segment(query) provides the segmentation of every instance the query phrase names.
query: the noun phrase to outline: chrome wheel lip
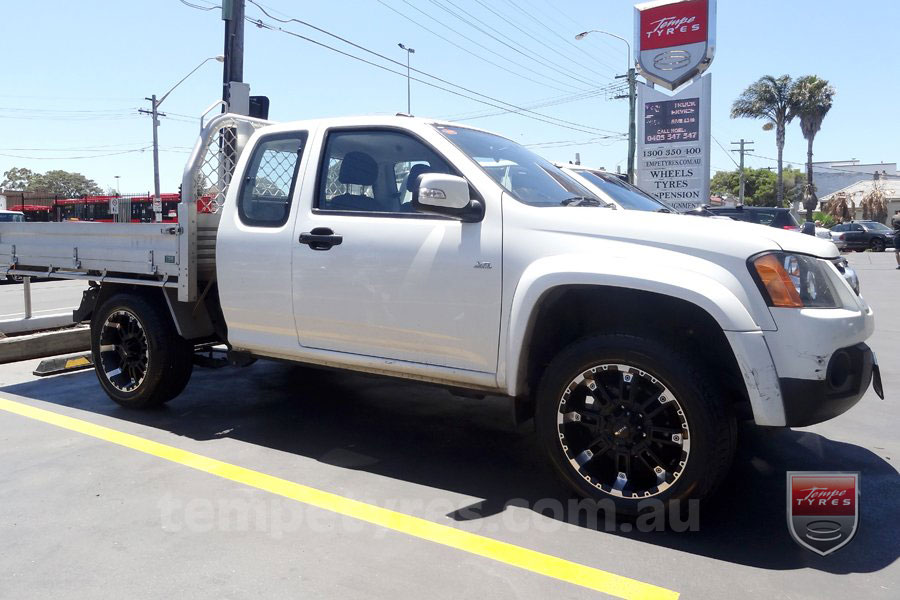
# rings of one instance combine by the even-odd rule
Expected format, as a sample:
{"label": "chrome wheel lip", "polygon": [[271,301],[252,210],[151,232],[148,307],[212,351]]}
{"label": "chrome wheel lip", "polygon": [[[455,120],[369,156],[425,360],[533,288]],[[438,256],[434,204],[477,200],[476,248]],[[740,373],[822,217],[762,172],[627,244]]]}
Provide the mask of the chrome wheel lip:
{"label": "chrome wheel lip", "polygon": [[[605,494],[616,497],[637,499],[653,497],[663,493],[674,485],[684,472],[690,457],[691,439],[690,428],[682,405],[666,384],[652,374],[640,368],[619,362],[598,363],[586,369],[571,380],[560,397],[557,406],[557,429],[559,442],[567,461],[576,474],[597,490]],[[621,373],[623,381],[630,384],[632,378],[636,376],[642,378],[661,389],[657,399],[660,404],[669,404],[680,422],[683,433],[679,437],[681,452],[676,469],[671,472],[671,481],[664,478],[669,474],[659,466],[654,470],[658,477],[655,489],[627,490],[627,478],[624,473],[618,473],[614,481],[600,481],[583,471],[583,466],[593,458],[589,448],[576,454],[568,445],[563,426],[574,419],[568,416],[575,411],[565,411],[566,404],[574,390],[583,385],[592,392],[598,387],[592,378],[596,373],[615,371]]]}
{"label": "chrome wheel lip", "polygon": [[[98,367],[109,384],[119,392],[130,393],[140,387],[149,371],[151,359],[146,331],[139,317],[128,309],[120,308],[109,314],[101,327],[98,351],[99,356]],[[129,338],[123,342],[122,333],[123,326],[130,328]],[[130,368],[128,381],[118,380],[126,368]],[[135,358],[140,358],[143,365],[138,368],[133,368],[127,363],[134,363]]]}

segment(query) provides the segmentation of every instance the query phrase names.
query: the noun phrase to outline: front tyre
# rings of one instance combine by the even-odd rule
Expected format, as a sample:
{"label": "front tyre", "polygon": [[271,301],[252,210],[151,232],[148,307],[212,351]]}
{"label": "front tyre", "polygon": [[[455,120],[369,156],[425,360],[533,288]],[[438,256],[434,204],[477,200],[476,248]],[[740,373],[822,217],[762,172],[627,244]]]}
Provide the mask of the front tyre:
{"label": "front tyre", "polygon": [[540,441],[557,474],[578,494],[598,500],[611,499],[620,515],[639,514],[642,500],[657,499],[669,506],[673,500],[701,499],[713,491],[725,477],[733,456],[737,425],[708,370],[698,361],[667,344],[635,335],[598,335],[576,342],[565,349],[548,365],[537,392],[536,421]]}
{"label": "front tyre", "polygon": [[158,304],[141,295],[130,293],[123,293],[112,296],[96,311],[91,323],[91,341],[93,362],[99,382],[111,399],[126,408],[145,408],[163,404],[178,395],[188,382],[192,371],[193,348],[191,344],[179,336],[169,314]]}

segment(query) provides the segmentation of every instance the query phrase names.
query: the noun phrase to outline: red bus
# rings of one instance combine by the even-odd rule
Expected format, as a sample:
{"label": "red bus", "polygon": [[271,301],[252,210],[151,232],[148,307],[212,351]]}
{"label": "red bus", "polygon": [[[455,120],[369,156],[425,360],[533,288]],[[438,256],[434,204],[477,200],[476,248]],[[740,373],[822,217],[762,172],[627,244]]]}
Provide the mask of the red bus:
{"label": "red bus", "polygon": [[[120,222],[142,223],[153,222],[155,218],[152,206],[152,195],[142,196],[90,196],[82,198],[62,199],[55,200],[53,204],[53,221],[69,221]],[[180,194],[161,194],[163,222],[177,222],[177,206],[180,201]],[[110,213],[110,201],[118,197],[120,215],[117,216]]]}

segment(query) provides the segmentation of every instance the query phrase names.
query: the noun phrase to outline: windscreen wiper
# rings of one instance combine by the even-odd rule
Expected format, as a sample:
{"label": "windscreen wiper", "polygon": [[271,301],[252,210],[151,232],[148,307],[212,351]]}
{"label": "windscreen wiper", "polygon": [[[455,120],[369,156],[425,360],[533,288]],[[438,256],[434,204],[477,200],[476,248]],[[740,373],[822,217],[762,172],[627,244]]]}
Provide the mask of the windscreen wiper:
{"label": "windscreen wiper", "polygon": [[580,196],[576,196],[565,199],[559,203],[563,206],[589,206],[608,207],[610,205],[597,198]]}

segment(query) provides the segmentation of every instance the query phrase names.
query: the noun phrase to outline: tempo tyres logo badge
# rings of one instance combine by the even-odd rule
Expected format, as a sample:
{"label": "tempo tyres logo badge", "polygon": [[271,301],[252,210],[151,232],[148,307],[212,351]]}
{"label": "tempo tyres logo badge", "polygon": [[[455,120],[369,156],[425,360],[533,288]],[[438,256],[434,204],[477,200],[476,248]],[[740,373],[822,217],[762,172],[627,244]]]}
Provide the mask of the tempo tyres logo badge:
{"label": "tempo tyres logo badge", "polygon": [[805,548],[824,556],[834,552],[850,542],[858,529],[859,501],[859,473],[837,472],[787,472],[787,522],[789,531],[796,542]]}

